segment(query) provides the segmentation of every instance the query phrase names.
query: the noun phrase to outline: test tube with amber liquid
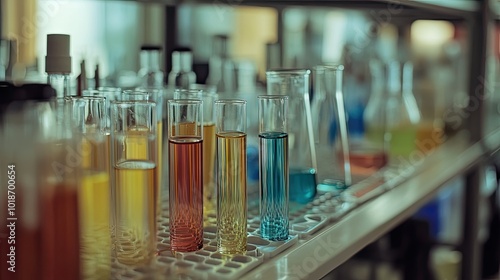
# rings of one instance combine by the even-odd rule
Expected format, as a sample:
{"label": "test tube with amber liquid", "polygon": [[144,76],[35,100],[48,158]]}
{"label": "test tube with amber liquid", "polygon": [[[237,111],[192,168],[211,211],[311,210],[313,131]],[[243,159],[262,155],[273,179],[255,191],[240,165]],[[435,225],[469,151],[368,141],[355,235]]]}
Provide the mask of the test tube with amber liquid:
{"label": "test tube with amber liquid", "polygon": [[247,168],[246,145],[247,141],[246,126],[246,101],[242,100],[217,100],[215,103],[215,108],[217,132],[217,162],[217,230],[216,234],[217,240],[217,250],[222,254],[243,254],[246,252],[247,238]]}
{"label": "test tube with amber liquid", "polygon": [[[216,184],[215,177],[216,171],[215,167],[216,147],[216,126],[214,120],[214,112],[213,108],[214,102],[217,98],[217,95],[213,92],[204,91],[200,89],[195,89],[187,90],[179,89],[174,91],[174,99],[197,99],[203,101],[203,121],[202,125],[203,133],[203,180],[204,212],[206,217],[208,213],[215,214],[216,208]],[[206,219],[207,224],[210,219]]]}
{"label": "test tube with amber liquid", "polygon": [[203,245],[203,176],[202,152],[203,132],[201,128],[203,118],[203,104],[202,100],[186,99],[168,100],[169,124],[169,186],[170,192],[169,196],[170,232],[170,244],[172,252],[191,252],[201,249]]}
{"label": "test tube with amber liquid", "polygon": [[[155,190],[157,199],[156,217],[159,218],[161,214],[162,201],[162,191],[164,183],[162,177],[163,164],[162,166],[163,158],[163,93],[160,89],[148,88],[135,88],[137,89],[123,91],[121,95],[116,99],[126,101],[150,101],[156,103],[156,116],[157,126],[156,132],[157,154],[158,152],[157,161],[157,189]],[[142,148],[131,152],[138,152],[137,156],[142,157],[146,154],[146,146],[140,143],[136,143]],[[142,141],[139,139],[129,139],[132,141]]]}
{"label": "test tube with amber liquid", "polygon": [[111,275],[111,236],[110,232],[111,208],[112,202],[109,175],[109,152],[108,136],[106,128],[106,98],[97,96],[89,96],[77,97],[67,97],[72,107],[72,115],[74,124],[81,136],[82,164],[82,174],[81,183],[78,193],[79,214],[81,238],[80,247],[82,266],[82,279],[109,279]]}
{"label": "test tube with amber liquid", "polygon": [[157,179],[157,146],[156,132],[157,128],[156,111],[156,103],[148,101],[118,101],[111,104],[112,108],[112,117],[111,134],[113,146],[112,156],[115,188],[115,254],[118,261],[125,264],[149,264],[156,250],[156,233]]}

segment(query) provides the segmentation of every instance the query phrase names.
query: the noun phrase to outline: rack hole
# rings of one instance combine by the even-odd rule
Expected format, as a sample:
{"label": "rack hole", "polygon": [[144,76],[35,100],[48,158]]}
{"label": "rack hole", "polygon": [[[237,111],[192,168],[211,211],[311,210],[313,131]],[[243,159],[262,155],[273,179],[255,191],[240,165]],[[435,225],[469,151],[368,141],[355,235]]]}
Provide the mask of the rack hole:
{"label": "rack hole", "polygon": [[233,261],[241,263],[247,263],[251,262],[252,258],[245,256],[236,256],[232,258],[232,262]]}
{"label": "rack hole", "polygon": [[[252,244],[255,245],[261,246],[265,246],[270,244],[270,242],[259,237],[254,236],[250,236],[247,238],[247,242]],[[248,249],[249,251],[248,247],[247,245],[247,251]],[[251,246],[250,244],[249,246]]]}
{"label": "rack hole", "polygon": [[191,255],[184,257],[184,260],[186,260],[194,262],[203,262],[204,260],[204,258],[199,256],[194,255]]}
{"label": "rack hole", "polygon": [[220,265],[222,262],[218,260],[209,259],[205,261],[206,264],[213,265]]}
{"label": "rack hole", "polygon": [[224,266],[227,267],[234,268],[236,269],[241,267],[241,265],[237,263],[231,262],[226,263]]}
{"label": "rack hole", "polygon": [[225,269],[220,269],[215,272],[217,272],[222,274],[226,274],[231,273],[231,270]]}

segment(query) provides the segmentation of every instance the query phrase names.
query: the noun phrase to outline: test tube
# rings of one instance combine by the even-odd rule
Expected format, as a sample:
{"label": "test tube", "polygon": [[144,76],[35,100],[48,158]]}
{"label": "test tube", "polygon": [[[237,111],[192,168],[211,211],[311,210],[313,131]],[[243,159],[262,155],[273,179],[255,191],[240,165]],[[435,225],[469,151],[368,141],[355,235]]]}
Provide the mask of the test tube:
{"label": "test tube", "polygon": [[155,212],[157,201],[157,174],[156,103],[148,101],[117,101],[112,104],[112,127],[111,134],[113,145],[112,157],[114,173],[115,195],[115,226],[115,255],[119,262],[126,264],[147,264],[153,257],[156,248],[156,219]]}
{"label": "test tube", "polygon": [[260,141],[259,162],[260,208],[260,216],[261,222],[260,226],[261,236],[266,239],[276,241],[284,240],[288,239],[289,231],[288,205],[289,195],[289,158],[287,124],[288,96],[280,96],[268,95],[258,97],[259,105],[258,109],[259,117],[259,135]]}
{"label": "test tube", "polygon": [[246,253],[247,235],[247,168],[246,145],[247,136],[246,129],[246,101],[242,100],[216,100],[215,107],[217,134],[217,189],[218,193],[217,198],[217,250],[222,254],[242,254]]}
{"label": "test tube", "polygon": [[[156,103],[156,117],[157,125],[156,123],[157,154],[158,152],[157,161],[157,180],[155,192],[157,199],[156,217],[159,218],[161,214],[162,197],[163,191],[162,192],[164,182],[162,174],[163,166],[163,128],[163,94],[160,89],[148,88],[137,88],[133,90],[126,90],[116,99],[126,101],[151,101]],[[140,141],[136,144],[144,148],[139,150],[129,151],[140,153],[136,156],[146,157],[144,147],[147,147],[142,142],[146,139],[136,138],[130,138],[129,141]]]}
{"label": "test tube", "polygon": [[217,97],[215,93],[212,93],[201,90],[174,90],[174,99],[195,99],[203,101],[203,122],[202,126],[203,132],[203,180],[204,210],[205,215],[209,213],[215,214],[216,209],[216,186],[215,175],[216,171],[215,167],[216,151],[216,127],[214,119],[214,115],[213,104]]}
{"label": "test tube", "polygon": [[82,174],[81,185],[78,191],[78,198],[80,229],[80,250],[82,265],[82,279],[108,279],[111,275],[111,244],[110,225],[112,201],[108,166],[109,154],[108,138],[109,134],[106,130],[106,101],[104,97],[94,96],[85,96],[81,97],[73,96],[67,98],[72,107],[73,121],[77,130],[81,134],[82,166]]}
{"label": "test tube", "polygon": [[203,117],[203,104],[202,100],[186,99],[168,100],[169,124],[169,184],[170,244],[172,252],[189,252],[201,249],[203,245],[203,174],[202,154],[203,131],[201,128]]}

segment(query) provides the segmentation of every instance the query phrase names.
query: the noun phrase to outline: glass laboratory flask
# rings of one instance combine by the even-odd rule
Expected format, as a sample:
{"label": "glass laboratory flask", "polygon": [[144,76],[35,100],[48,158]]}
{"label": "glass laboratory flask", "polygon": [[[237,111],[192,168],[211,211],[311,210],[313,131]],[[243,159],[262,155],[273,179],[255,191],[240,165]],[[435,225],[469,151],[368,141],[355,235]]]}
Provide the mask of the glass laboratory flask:
{"label": "glass laboratory flask", "polygon": [[415,149],[415,143],[418,124],[420,120],[420,112],[412,91],[413,67],[410,62],[402,63],[394,61],[383,64],[378,61],[372,61],[371,68],[373,83],[373,91],[366,110],[364,119],[367,123],[367,138],[374,142],[385,147],[388,154],[391,159],[399,159],[408,157]]}
{"label": "glass laboratory flask", "polygon": [[288,117],[289,128],[288,132],[289,142],[289,178],[290,200],[299,203],[307,203],[314,199],[316,192],[316,186],[317,182],[316,178],[317,166],[315,145],[313,131],[311,110],[309,94],[309,88],[310,70],[283,70],[266,71],[267,85],[267,95],[285,95],[289,96],[289,106]]}
{"label": "glass laboratory flask", "polygon": [[347,119],[342,86],[343,72],[344,68],[343,65],[332,65],[330,66],[317,66],[313,68],[314,80],[314,95],[312,103],[312,115],[314,130],[314,137],[316,146],[318,166],[318,178],[319,180],[318,189],[325,191],[334,191],[339,190],[351,185],[352,181],[350,167]]}

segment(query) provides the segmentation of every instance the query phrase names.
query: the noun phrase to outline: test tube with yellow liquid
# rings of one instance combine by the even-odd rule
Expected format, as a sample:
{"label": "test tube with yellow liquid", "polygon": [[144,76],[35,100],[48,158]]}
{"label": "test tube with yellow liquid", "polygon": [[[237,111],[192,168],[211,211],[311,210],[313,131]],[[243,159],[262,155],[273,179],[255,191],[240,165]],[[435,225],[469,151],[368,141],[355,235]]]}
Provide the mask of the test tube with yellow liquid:
{"label": "test tube with yellow liquid", "polygon": [[205,215],[212,213],[215,214],[216,208],[216,186],[215,177],[216,171],[215,167],[216,145],[216,126],[214,120],[214,114],[213,105],[218,96],[215,93],[206,91],[199,89],[191,89],[189,90],[179,89],[174,91],[174,99],[194,99],[203,101],[203,124],[202,122],[203,136],[203,183],[204,211]]}
{"label": "test tube with yellow liquid", "polygon": [[118,261],[125,264],[149,264],[156,251],[156,234],[157,230],[156,221],[157,193],[158,188],[157,181],[157,136],[156,103],[149,101],[117,101],[112,104],[112,117],[111,134],[113,146],[112,157],[115,188],[115,254]]}
{"label": "test tube with yellow liquid", "polygon": [[215,103],[215,110],[217,131],[216,135],[217,139],[217,211],[217,250],[222,254],[242,254],[246,253],[247,237],[247,166],[246,147],[247,143],[246,124],[246,101],[242,100],[217,100]]}
{"label": "test tube with yellow liquid", "polygon": [[112,201],[111,196],[111,191],[108,168],[109,150],[106,127],[106,102],[105,97],[91,96],[78,97],[74,96],[66,98],[71,104],[73,121],[79,133],[81,133],[82,169],[81,185],[78,191],[78,198],[81,239],[80,243],[82,268],[82,279],[109,279],[111,275],[111,239],[110,230],[111,208]]}
{"label": "test tube with yellow liquid", "polygon": [[[119,99],[125,101],[150,101],[156,103],[156,139],[158,156],[157,157],[157,182],[155,191],[157,199],[156,216],[158,219],[161,214],[162,185],[166,182],[162,178],[162,173],[163,135],[163,122],[162,124],[163,116],[162,108],[163,106],[163,93],[161,89],[149,88],[137,88],[134,90],[127,90],[123,92]],[[127,141],[130,146],[134,146],[134,149],[128,150],[129,156],[143,159],[147,157],[147,139],[143,137],[143,134],[140,130],[144,128],[139,127],[132,131]]]}

